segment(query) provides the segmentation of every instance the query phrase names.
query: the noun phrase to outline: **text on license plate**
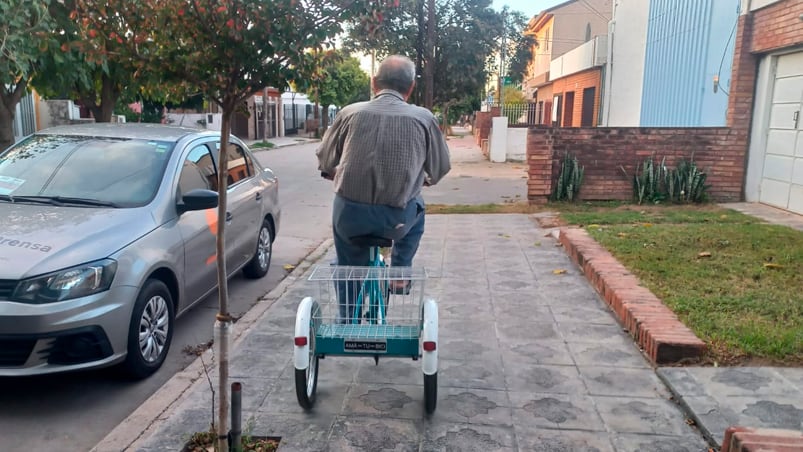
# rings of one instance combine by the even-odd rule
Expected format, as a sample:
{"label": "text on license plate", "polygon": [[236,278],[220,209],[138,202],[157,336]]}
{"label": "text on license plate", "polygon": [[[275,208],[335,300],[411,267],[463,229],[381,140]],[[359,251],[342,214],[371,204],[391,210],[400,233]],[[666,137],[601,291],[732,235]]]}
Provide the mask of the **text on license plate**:
{"label": "text on license plate", "polygon": [[376,352],[383,353],[387,351],[387,344],[385,340],[356,340],[346,339],[344,342],[344,350],[354,352]]}

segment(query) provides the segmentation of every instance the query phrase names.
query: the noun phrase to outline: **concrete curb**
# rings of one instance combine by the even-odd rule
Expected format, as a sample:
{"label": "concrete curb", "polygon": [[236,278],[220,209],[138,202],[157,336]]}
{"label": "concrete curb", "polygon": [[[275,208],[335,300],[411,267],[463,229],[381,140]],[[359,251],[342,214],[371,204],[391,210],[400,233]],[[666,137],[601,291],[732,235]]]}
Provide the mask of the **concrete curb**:
{"label": "concrete curb", "polygon": [[[135,450],[157,430],[161,421],[168,419],[173,411],[188,397],[194,384],[198,383],[205,376],[204,363],[213,361],[213,349],[208,349],[183,370],[177,373],[96,445],[90,451],[95,452],[116,452],[128,450]],[[267,311],[287,290],[293,284],[301,278],[311,266],[322,258],[333,243],[333,239],[327,239],[305,257],[303,261],[272,290],[259,299],[258,303],[239,319],[234,326],[231,348],[232,350],[250,333],[253,326],[265,315]]]}
{"label": "concrete curb", "polygon": [[623,326],[639,345],[654,364],[675,363],[688,358],[700,357],[706,349],[706,344],[701,340],[667,307],[648,289],[640,285],[640,281],[622,265],[604,248],[591,238],[585,230],[576,228],[565,228],[560,230],[560,241],[571,258],[583,271],[588,280],[611,308]]}

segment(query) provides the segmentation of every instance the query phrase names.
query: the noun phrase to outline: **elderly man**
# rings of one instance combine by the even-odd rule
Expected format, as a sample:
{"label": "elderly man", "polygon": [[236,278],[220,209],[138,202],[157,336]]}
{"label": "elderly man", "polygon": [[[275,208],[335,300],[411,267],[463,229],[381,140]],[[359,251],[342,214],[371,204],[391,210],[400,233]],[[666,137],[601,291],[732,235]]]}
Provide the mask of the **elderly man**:
{"label": "elderly man", "polygon": [[411,266],[424,230],[424,203],[421,194],[422,185],[435,185],[450,169],[449,150],[438,123],[431,111],[406,103],[415,86],[415,65],[409,58],[395,55],[387,58],[381,63],[371,84],[376,96],[371,101],[352,104],[342,109],[325,135],[316,153],[321,174],[334,180],[335,197],[333,211],[333,229],[338,265],[366,265],[369,260],[369,249],[353,243],[350,238],[369,235],[383,237],[394,240],[390,263],[395,266]]}

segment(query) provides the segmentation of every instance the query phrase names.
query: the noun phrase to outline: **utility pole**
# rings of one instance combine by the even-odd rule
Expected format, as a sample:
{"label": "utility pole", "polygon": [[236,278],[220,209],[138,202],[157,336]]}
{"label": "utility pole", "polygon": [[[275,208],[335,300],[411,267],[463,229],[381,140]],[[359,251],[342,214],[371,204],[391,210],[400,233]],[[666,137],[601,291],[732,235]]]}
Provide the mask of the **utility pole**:
{"label": "utility pole", "polygon": [[504,99],[503,92],[504,86],[505,58],[507,15],[508,6],[504,5],[502,12],[502,39],[500,53],[499,86],[499,91],[498,95],[500,106],[500,115],[504,116]]}
{"label": "utility pole", "polygon": [[424,56],[424,4],[425,0],[416,0],[417,24],[416,51],[416,94],[415,103],[418,105],[422,105],[422,97],[424,85],[420,82],[424,74],[424,64],[423,60]]}
{"label": "utility pole", "polygon": [[428,0],[427,23],[427,31],[425,53],[425,61],[424,65],[425,73],[425,93],[424,106],[430,110],[432,110],[434,102],[434,57],[436,16],[435,15],[435,0]]}

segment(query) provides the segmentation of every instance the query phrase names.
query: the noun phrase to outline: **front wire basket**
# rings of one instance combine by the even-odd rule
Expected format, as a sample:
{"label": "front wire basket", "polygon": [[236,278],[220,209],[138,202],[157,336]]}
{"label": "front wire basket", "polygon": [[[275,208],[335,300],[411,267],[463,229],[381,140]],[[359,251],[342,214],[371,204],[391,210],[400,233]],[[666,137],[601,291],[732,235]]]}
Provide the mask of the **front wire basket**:
{"label": "front wire basket", "polygon": [[[421,305],[423,298],[427,273],[423,267],[382,267],[319,265],[314,268],[308,280],[314,283],[315,297],[319,304],[319,310],[313,314],[314,320],[321,325],[321,334],[344,337],[377,336],[418,337],[421,321]],[[367,294],[372,284],[378,289],[385,307],[383,324],[375,325],[370,321],[372,313]],[[409,286],[409,290],[402,290],[392,293],[388,289],[391,281],[405,281]],[[353,323],[353,312],[358,298],[362,299],[360,320],[358,324]],[[338,291],[341,298],[345,298],[342,308],[338,300]],[[377,294],[370,297],[376,299]]]}

